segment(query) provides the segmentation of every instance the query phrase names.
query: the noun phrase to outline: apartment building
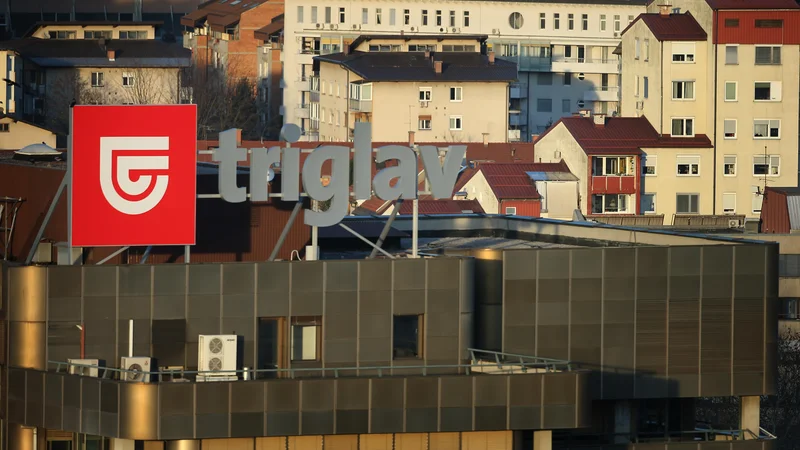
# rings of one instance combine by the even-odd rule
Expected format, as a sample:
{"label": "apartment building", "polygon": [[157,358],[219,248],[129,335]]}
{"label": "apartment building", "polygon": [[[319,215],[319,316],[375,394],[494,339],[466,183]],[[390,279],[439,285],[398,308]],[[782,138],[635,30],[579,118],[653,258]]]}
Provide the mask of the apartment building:
{"label": "apartment building", "polygon": [[[519,71],[518,82],[509,91],[510,110],[516,112],[510,123],[509,139],[528,141],[560,118],[580,109],[591,109],[611,115],[619,111],[619,59],[614,53],[621,31],[639,14],[645,11],[645,0],[614,0],[595,2],[500,3],[486,0],[458,0],[439,7],[410,2],[402,4],[374,0],[341,4],[308,0],[293,0],[286,4],[284,62],[284,122],[299,124],[312,140],[310,115],[298,111],[298,106],[307,104],[310,96],[308,78],[313,75],[313,56],[340,52],[360,35],[401,35],[412,38],[417,35],[488,35],[486,47],[502,59],[516,63]],[[418,51],[460,51],[444,41]],[[394,51],[391,46],[374,51]]]}
{"label": "apartment building", "polygon": [[[798,115],[800,111],[800,39],[792,32],[800,23],[800,8],[793,0],[768,2],[715,0],[679,1],[642,16],[623,33],[623,115],[646,116],[660,133],[676,136],[690,136],[697,133],[708,134],[714,146],[713,159],[701,169],[711,180],[710,190],[700,195],[713,200],[704,214],[744,215],[752,220],[759,217],[765,188],[769,186],[796,186],[798,181]],[[645,190],[650,181],[660,181],[661,174],[645,179]]]}
{"label": "apartment building", "polygon": [[[403,142],[412,131],[421,142],[466,142],[475,141],[506,142],[509,118],[509,85],[517,80],[516,64],[495,58],[494,53],[484,54],[479,50],[486,37],[439,39],[435,36],[420,36],[414,39],[402,37],[362,36],[345,47],[343,52],[314,57],[315,76],[310,81],[310,103],[297,105],[297,116],[310,118],[309,134],[318,133],[318,141],[347,141],[352,138],[355,122],[372,122],[372,141]],[[462,51],[448,51],[418,50],[435,48],[440,40],[444,47],[461,47]],[[394,50],[382,52],[381,47]]]}
{"label": "apartment building", "polygon": [[158,21],[143,22],[119,21],[71,21],[67,22],[47,21],[36,22],[23,36],[23,38],[56,39],[110,39],[133,40],[156,39],[157,28],[164,24]]}

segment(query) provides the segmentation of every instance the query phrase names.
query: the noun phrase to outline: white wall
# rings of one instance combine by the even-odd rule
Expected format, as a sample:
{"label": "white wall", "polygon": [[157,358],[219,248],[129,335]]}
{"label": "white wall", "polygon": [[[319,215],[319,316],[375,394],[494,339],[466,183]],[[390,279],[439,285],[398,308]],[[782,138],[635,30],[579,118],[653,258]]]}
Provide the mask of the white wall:
{"label": "white wall", "polygon": [[478,171],[464,186],[461,190],[462,191],[467,193],[466,199],[471,200],[478,200],[485,213],[490,214],[498,214],[499,206],[499,202],[482,172]]}
{"label": "white wall", "polygon": [[578,197],[578,181],[548,181],[546,182],[536,182],[536,186],[537,190],[543,198],[541,217],[546,218],[565,220],[572,220],[575,209],[580,208]]}
{"label": "white wall", "polygon": [[578,185],[578,197],[581,211],[585,214],[588,210],[588,199],[585,197],[588,190],[588,178],[591,174],[588,173],[588,157],[584,151],[568,131],[566,127],[561,123],[550,131],[547,135],[539,139],[535,144],[534,154],[537,161],[557,163],[563,158],[572,173],[579,178]]}

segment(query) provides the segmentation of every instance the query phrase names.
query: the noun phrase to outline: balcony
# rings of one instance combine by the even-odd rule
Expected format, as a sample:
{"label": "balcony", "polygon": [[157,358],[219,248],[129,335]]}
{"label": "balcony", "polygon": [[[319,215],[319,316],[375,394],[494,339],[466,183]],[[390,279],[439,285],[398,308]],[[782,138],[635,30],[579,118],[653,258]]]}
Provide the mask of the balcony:
{"label": "balcony", "polygon": [[509,95],[511,99],[520,99],[527,98],[528,94],[528,88],[527,84],[521,83],[517,83],[515,84],[511,84],[509,88]]}
{"label": "balcony", "polygon": [[591,194],[632,194],[636,192],[636,177],[633,175],[624,175],[620,176],[591,176]]}
{"label": "balcony", "polygon": [[296,82],[297,84],[297,90],[305,92],[311,91],[311,77],[299,77]]}
{"label": "balcony", "polygon": [[309,120],[309,125],[307,129],[306,130],[307,133],[316,133],[318,134],[320,122],[319,119],[315,119],[313,118]]}
{"label": "balcony", "polygon": [[301,104],[296,107],[295,112],[295,118],[298,119],[309,119],[310,117],[310,108],[309,104]]}
{"label": "balcony", "polygon": [[521,130],[517,129],[512,129],[508,130],[508,140],[511,142],[517,142],[521,141]]}
{"label": "balcony", "polygon": [[527,112],[522,110],[509,110],[509,125],[514,126],[527,126]]}
{"label": "balcony", "polygon": [[372,100],[363,100],[349,99],[349,108],[351,111],[368,113],[372,113]]}
{"label": "balcony", "polygon": [[619,86],[597,86],[593,88],[584,91],[583,98],[584,101],[619,102]]}
{"label": "balcony", "polygon": [[519,70],[523,71],[548,72],[552,71],[552,61],[550,57],[543,57],[521,56],[519,57],[501,57],[504,59],[518,63]]}
{"label": "balcony", "polygon": [[618,61],[615,59],[603,59],[555,57],[552,58],[552,72],[573,72],[596,73],[606,73],[610,74],[618,72]]}

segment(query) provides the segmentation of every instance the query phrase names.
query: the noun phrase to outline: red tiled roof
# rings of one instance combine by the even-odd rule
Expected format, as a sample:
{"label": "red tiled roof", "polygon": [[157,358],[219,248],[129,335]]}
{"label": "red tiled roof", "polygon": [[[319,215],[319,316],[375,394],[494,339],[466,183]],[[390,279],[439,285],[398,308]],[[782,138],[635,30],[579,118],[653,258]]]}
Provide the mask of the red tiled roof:
{"label": "red tiled roof", "polygon": [[260,5],[269,0],[249,0],[236,3],[232,1],[228,2],[221,2],[212,0],[199,5],[197,10],[191,12],[181,17],[181,24],[188,27],[194,27],[203,20],[207,20],[212,27],[218,29],[214,31],[224,31],[224,28],[239,21],[241,14]]}
{"label": "red tiled roof", "polygon": [[541,197],[532,181],[526,172],[570,172],[565,162],[555,163],[482,163],[477,170],[482,172],[488,183],[498,200],[509,199],[540,199]]}
{"label": "red tiled roof", "polygon": [[800,7],[795,0],[706,0],[706,2],[711,8],[716,10],[731,9],[753,10],[800,9]]}
{"label": "red tiled roof", "polygon": [[639,154],[642,148],[713,148],[709,139],[706,135],[696,135],[692,137],[672,137],[668,135],[660,135],[645,117],[617,117],[605,118],[605,125],[596,125],[592,117],[571,116],[562,118],[541,135],[538,142],[542,142],[549,132],[561,124],[565,126],[569,132],[587,154]]}
{"label": "red tiled roof", "polygon": [[703,41],[707,40],[707,34],[702,27],[689,12],[681,14],[675,14],[663,15],[656,13],[641,14],[623,30],[623,34],[634,25],[637,21],[641,20],[651,31],[658,41]]}
{"label": "red tiled roof", "polygon": [[[477,200],[426,199],[418,201],[418,208],[419,214],[460,214],[466,211],[471,211],[474,213],[484,213],[483,209]],[[409,215],[413,213],[413,206],[412,202],[403,202],[398,213],[404,215]]]}

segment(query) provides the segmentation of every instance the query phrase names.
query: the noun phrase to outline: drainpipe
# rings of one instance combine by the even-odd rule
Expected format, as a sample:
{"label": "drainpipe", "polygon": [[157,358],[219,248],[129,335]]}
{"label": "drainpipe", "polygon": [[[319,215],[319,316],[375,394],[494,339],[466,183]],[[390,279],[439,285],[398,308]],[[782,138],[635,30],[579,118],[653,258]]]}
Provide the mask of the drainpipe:
{"label": "drainpipe", "polygon": [[659,75],[660,81],[660,93],[661,91],[660,100],[659,123],[659,134],[663,135],[664,109],[664,48],[664,44],[662,40],[660,47],[661,52],[660,65],[660,71]]}
{"label": "drainpipe", "polygon": [[713,69],[714,78],[712,90],[713,111],[712,118],[712,128],[714,131],[712,138],[713,152],[713,160],[712,164],[713,168],[712,189],[712,214],[716,215],[717,173],[717,129],[716,131],[718,109],[717,106],[717,94],[716,90],[718,85],[718,50],[716,42],[716,32],[718,24],[718,13],[715,9],[713,13],[714,18],[712,28],[712,43],[714,56],[713,59],[714,64]]}

